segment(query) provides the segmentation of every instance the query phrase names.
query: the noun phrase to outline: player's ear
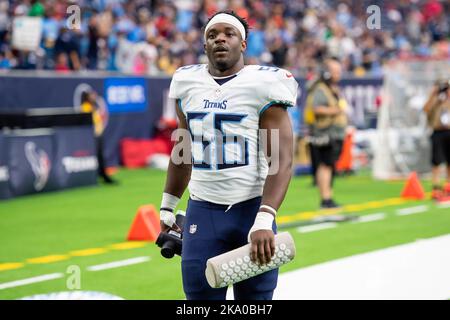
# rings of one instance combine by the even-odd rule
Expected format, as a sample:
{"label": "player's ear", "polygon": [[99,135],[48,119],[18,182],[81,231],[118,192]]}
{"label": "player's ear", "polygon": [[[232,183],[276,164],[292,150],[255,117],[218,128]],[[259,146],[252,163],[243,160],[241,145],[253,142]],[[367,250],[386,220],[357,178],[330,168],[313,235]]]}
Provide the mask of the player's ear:
{"label": "player's ear", "polygon": [[203,46],[204,47],[204,51],[206,54],[206,44],[205,42]]}
{"label": "player's ear", "polygon": [[241,43],[241,52],[245,52],[247,47],[247,44],[246,40],[242,40]]}

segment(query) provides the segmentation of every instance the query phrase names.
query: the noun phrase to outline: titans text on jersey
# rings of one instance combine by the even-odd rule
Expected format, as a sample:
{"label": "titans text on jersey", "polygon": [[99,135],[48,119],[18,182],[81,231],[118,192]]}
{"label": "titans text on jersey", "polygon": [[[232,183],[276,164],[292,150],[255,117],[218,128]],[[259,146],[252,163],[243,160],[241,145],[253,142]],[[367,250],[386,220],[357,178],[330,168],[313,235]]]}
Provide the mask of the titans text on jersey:
{"label": "titans text on jersey", "polygon": [[295,106],[297,97],[298,84],[290,72],[279,68],[254,65],[246,65],[234,78],[220,86],[209,73],[206,64],[180,67],[173,77],[170,87],[169,97],[179,100],[178,106],[184,114],[191,135],[193,164],[189,190],[190,194],[209,202],[230,205],[256,197],[261,196],[269,165],[258,147],[259,118],[266,109],[273,105]]}

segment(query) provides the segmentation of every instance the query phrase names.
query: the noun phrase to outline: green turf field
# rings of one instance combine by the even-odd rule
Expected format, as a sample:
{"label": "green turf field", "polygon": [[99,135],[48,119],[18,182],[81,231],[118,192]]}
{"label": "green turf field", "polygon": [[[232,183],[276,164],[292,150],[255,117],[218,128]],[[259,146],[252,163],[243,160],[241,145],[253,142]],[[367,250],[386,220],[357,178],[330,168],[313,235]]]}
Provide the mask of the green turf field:
{"label": "green turf field", "polygon": [[[70,278],[67,268],[74,265],[81,269],[81,290],[106,292],[127,299],[183,299],[179,257],[169,260],[162,258],[154,243],[139,244],[134,248],[126,248],[116,245],[126,242],[127,232],[139,206],[150,203],[159,205],[165,178],[165,172],[143,169],[139,170],[121,170],[116,176],[121,183],[117,186],[102,185],[53,193],[28,196],[0,202],[0,299],[15,299],[30,295],[68,290],[67,283]],[[336,228],[307,233],[299,233],[296,228],[287,228],[296,240],[297,256],[293,262],[281,268],[282,272],[338,258],[410,242],[420,238],[427,238],[450,233],[450,209],[437,206],[429,200],[424,200],[353,211],[352,214],[363,215],[382,212],[386,214],[385,219],[366,223],[340,223]],[[338,178],[335,187],[336,200],[343,204],[359,204],[399,197],[404,182],[389,182],[373,181],[368,174]],[[293,178],[284,203],[279,212],[280,217],[307,211],[316,211],[318,203],[317,190],[312,188],[309,177]],[[88,271],[87,267],[136,257],[151,257],[147,262],[101,271]],[[53,273],[63,273],[62,277],[53,280],[1,289],[2,284]],[[396,214],[398,208],[426,206],[426,211],[416,214],[401,216]],[[424,181],[424,186],[429,191],[429,182]],[[186,195],[181,207],[185,205]]]}

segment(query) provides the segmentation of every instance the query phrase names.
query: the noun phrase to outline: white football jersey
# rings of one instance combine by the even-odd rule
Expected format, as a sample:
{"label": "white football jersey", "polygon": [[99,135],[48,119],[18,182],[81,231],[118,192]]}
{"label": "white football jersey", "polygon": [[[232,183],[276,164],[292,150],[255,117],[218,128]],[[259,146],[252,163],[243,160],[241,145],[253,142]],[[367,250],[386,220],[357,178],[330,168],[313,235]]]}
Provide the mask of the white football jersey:
{"label": "white football jersey", "polygon": [[169,98],[179,99],[179,106],[186,117],[191,136],[193,161],[189,192],[196,197],[213,203],[231,205],[262,195],[264,183],[268,172],[268,165],[262,151],[259,150],[258,139],[259,120],[262,113],[273,104],[292,106],[296,104],[298,85],[292,74],[284,69],[254,65],[247,65],[234,78],[220,86],[210,74],[206,64],[180,67],[174,75],[170,87]]}

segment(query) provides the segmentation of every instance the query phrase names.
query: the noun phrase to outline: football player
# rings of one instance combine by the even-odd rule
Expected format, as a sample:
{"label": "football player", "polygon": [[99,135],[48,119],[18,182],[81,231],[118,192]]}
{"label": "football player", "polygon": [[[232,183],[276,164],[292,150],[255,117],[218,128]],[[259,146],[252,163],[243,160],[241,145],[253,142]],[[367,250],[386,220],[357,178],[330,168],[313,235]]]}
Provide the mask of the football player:
{"label": "football player", "polygon": [[[187,299],[226,299],[226,288],[214,289],[209,286],[204,273],[208,259],[251,242],[251,258],[255,263],[268,264],[275,252],[274,235],[276,231],[275,217],[286,193],[291,176],[293,135],[286,107],[295,105],[298,85],[291,72],[278,68],[244,64],[248,26],[245,20],[230,11],[216,13],[209,21],[204,29],[204,47],[208,60],[207,64],[186,66],[178,69],[174,75],[170,87],[169,97],[176,99],[180,129],[185,129],[188,134],[178,140],[171,157],[160,210],[162,233],[172,229],[179,231],[173,212],[187,186],[190,194],[183,233],[182,264],[183,286]],[[233,286],[235,299],[272,299],[278,276],[278,268],[238,283]],[[261,130],[267,131],[267,140],[262,138]],[[269,173],[268,159],[271,160]],[[181,156],[185,161],[179,161]]]}

